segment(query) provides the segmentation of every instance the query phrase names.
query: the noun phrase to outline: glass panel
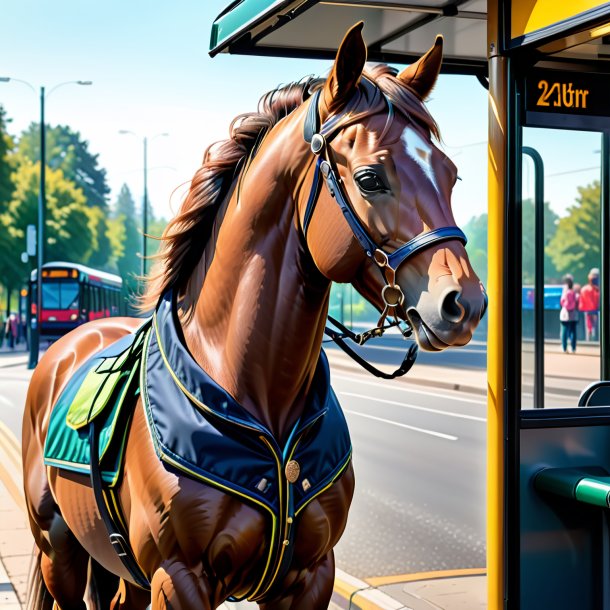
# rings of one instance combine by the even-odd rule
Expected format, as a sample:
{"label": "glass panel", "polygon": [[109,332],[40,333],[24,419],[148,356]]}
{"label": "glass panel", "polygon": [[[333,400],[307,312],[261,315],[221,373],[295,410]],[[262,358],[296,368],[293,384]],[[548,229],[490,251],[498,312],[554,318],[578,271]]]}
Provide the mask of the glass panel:
{"label": "glass panel", "polygon": [[43,279],[42,292],[42,307],[45,309],[60,309],[60,287],[59,283],[44,283]]}
{"label": "glass panel", "polygon": [[43,282],[43,309],[74,309],[78,308],[79,286],[77,282]]}
{"label": "glass panel", "polygon": [[74,309],[78,308],[79,286],[77,282],[61,283],[61,296],[60,300],[62,309]]}
{"label": "glass panel", "polygon": [[544,164],[544,246],[543,251],[544,309],[543,319],[544,339],[540,352],[544,367],[544,405],[539,404],[534,395],[535,345],[534,298],[535,265],[534,176],[533,163],[524,158],[522,221],[523,225],[522,350],[522,408],[576,406],[581,392],[592,382],[600,379],[599,310],[599,276],[601,244],[601,204],[600,191],[601,137],[599,133],[527,128],[524,132],[524,145],[533,147],[541,154]]}

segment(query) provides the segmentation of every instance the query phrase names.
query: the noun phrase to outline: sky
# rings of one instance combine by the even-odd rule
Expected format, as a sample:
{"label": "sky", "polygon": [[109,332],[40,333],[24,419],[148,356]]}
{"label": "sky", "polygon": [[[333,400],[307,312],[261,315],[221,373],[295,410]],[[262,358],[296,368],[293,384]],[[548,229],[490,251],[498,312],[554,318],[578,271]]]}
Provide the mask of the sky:
{"label": "sky", "polygon": [[[122,184],[126,183],[139,203],[143,192],[143,136],[148,136],[149,196],[155,215],[169,218],[176,210],[208,144],[227,137],[229,123],[238,114],[255,109],[259,97],[268,90],[310,74],[325,75],[332,64],[328,61],[251,57],[222,54],[212,59],[207,54],[212,21],[230,0],[179,0],[169,1],[113,0],[95,4],[78,0],[4,0],[0,41],[0,75],[28,81],[37,92],[42,85],[49,93],[57,84],[77,80],[93,80],[93,86],[62,85],[46,97],[46,123],[66,124],[80,133],[106,170],[113,203]],[[474,77],[441,76],[428,104],[441,129],[444,149],[457,165],[461,179],[454,188],[453,207],[458,225],[487,210],[487,93]],[[575,201],[577,187],[599,177],[599,170],[574,171],[599,165],[599,136],[529,129],[524,141],[541,149],[546,163],[547,199],[560,215]],[[0,101],[11,120],[9,131],[15,135],[39,118],[39,95],[16,81],[0,84]],[[531,190],[526,167],[525,196]],[[119,135],[119,130],[129,130],[139,135]],[[154,137],[165,132],[168,137]]]}

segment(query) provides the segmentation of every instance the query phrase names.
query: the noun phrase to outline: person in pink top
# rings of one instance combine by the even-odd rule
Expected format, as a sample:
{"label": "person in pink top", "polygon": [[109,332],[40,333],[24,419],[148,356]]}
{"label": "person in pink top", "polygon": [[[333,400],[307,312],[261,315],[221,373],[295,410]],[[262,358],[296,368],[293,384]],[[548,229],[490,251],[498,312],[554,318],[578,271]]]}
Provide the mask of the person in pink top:
{"label": "person in pink top", "polygon": [[560,302],[561,308],[560,312],[561,332],[561,340],[563,351],[567,353],[568,347],[568,339],[570,342],[572,354],[576,352],[576,334],[578,318],[578,294],[574,289],[573,277],[569,274],[563,277],[564,286]]}
{"label": "person in pink top", "polygon": [[588,284],[581,289],[579,301],[579,311],[583,312],[585,317],[585,322],[586,340],[599,340],[598,330],[600,293],[599,282],[600,274],[598,268],[592,268],[589,273],[588,278]]}

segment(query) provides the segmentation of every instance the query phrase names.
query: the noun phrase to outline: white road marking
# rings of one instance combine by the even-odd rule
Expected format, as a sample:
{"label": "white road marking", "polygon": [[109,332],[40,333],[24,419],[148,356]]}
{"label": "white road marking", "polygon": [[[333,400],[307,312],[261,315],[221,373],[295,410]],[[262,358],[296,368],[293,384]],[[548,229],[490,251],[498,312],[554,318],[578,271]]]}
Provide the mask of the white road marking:
{"label": "white road marking", "polygon": [[371,396],[349,392],[340,391],[340,395],[350,396],[370,400],[377,402],[394,405],[406,408],[423,411],[436,414],[465,419],[486,423],[486,418],[441,410],[415,405],[400,402]]}
{"label": "white road marking", "polygon": [[400,391],[405,392],[437,397],[443,399],[452,400],[486,406],[487,402],[483,399],[462,398],[459,394],[468,393],[461,390],[459,391],[456,390],[456,395],[441,394],[434,392],[410,388],[399,387],[398,385],[391,386],[387,384],[361,379],[354,377],[332,373],[332,379],[336,379],[354,382],[375,387]]}
{"label": "white road marking", "polygon": [[458,437],[429,430],[408,425],[383,418],[378,417],[356,411],[349,409],[345,409],[344,412],[388,424],[433,436],[447,440],[456,441]]}

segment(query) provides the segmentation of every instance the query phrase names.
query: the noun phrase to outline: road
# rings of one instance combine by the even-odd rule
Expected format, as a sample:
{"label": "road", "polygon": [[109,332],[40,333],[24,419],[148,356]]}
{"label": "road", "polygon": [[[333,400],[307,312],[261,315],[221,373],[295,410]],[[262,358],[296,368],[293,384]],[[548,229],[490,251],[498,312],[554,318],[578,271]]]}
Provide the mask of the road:
{"label": "road", "polygon": [[[487,365],[487,356],[486,343],[475,338],[468,345],[458,349],[449,349],[442,352],[426,352],[420,349],[417,359],[418,364],[485,370]],[[358,352],[366,359],[373,362],[382,363],[388,367],[393,366],[398,367],[412,342],[404,340],[400,334],[388,332],[381,338],[370,341],[363,346],[358,348]],[[324,344],[324,349],[336,351],[340,350],[334,343],[328,342]]]}
{"label": "road", "polygon": [[[403,383],[378,381],[366,373],[337,369],[332,372],[333,386],[346,413],[353,441],[356,490],[347,529],[337,549],[337,565],[348,573],[361,578],[384,575],[456,568],[484,567],[485,563],[485,405],[483,396],[447,391],[439,392],[419,386],[410,389]],[[0,412],[2,420],[20,440],[22,412],[30,374],[23,366],[0,367]],[[478,357],[478,350],[473,347],[473,357]]]}
{"label": "road", "polygon": [[333,371],[332,382],[347,416],[354,448],[354,465],[356,473],[356,491],[346,531],[336,550],[337,565],[346,572],[362,578],[385,575],[457,568],[485,567],[485,517],[486,409],[483,397],[456,392],[436,392],[422,388],[406,388],[403,384],[373,381],[370,376]]}

